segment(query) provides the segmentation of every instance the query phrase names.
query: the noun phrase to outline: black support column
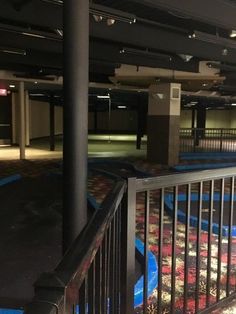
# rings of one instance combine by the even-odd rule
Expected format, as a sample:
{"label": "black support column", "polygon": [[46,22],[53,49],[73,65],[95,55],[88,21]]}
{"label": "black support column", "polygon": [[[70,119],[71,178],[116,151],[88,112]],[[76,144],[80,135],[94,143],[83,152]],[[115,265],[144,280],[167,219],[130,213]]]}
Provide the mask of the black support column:
{"label": "black support column", "polygon": [[55,111],[54,98],[52,94],[50,98],[49,110],[49,114],[50,132],[50,151],[55,151]]}
{"label": "black support column", "polygon": [[63,159],[64,165],[64,194],[63,217],[63,247],[64,252],[82,230],[86,224],[87,220],[87,145],[88,123],[88,84],[89,62],[89,0],[66,0],[64,3],[63,15],[64,21],[64,93],[65,97],[64,112],[64,155]]}

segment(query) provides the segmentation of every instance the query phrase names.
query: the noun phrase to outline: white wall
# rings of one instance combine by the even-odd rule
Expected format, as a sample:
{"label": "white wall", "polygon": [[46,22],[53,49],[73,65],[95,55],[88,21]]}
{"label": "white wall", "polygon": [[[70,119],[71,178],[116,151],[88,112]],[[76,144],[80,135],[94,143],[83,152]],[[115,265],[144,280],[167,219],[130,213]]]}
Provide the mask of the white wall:
{"label": "white wall", "polygon": [[[33,100],[30,100],[30,137],[31,139],[49,136],[49,103],[42,102]],[[55,134],[62,134],[63,132],[63,112],[62,107],[56,106],[55,107]]]}
{"label": "white wall", "polygon": [[230,128],[236,128],[236,108],[235,108],[231,110],[230,121]]}
{"label": "white wall", "polygon": [[231,110],[207,110],[206,115],[206,128],[230,128],[231,126]]}
{"label": "white wall", "polygon": [[181,110],[180,117],[180,128],[191,128],[192,126],[192,110]]}

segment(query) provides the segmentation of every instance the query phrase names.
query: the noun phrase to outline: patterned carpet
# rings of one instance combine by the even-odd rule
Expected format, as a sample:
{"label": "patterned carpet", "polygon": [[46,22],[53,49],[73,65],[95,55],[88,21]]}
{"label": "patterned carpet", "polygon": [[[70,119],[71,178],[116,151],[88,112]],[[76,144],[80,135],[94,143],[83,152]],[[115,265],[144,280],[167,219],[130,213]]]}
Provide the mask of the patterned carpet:
{"label": "patterned carpet", "polygon": [[[25,161],[21,162],[17,161],[3,162],[0,163],[0,178],[13,174],[19,173],[23,176],[37,176],[49,171],[53,171],[57,172],[59,168],[59,161],[50,160],[38,161]],[[163,276],[163,291],[162,298],[163,304],[162,313],[166,314],[170,312],[171,271],[172,223],[171,217],[165,214],[164,221],[164,236],[163,259],[163,266],[162,270]],[[183,304],[184,274],[184,253],[185,225],[178,222],[176,247],[177,251],[176,268],[176,288],[175,313],[182,313]],[[194,313],[195,307],[195,285],[196,245],[196,228],[190,228],[189,259],[188,290],[188,314]],[[152,200],[150,206],[150,231],[149,248],[158,258],[158,247],[157,243],[159,215],[158,200],[159,196],[157,192],[152,193]],[[100,204],[111,188],[113,184],[112,180],[107,178],[100,174],[97,174],[89,177],[88,184],[88,190],[96,199]],[[202,232],[201,239],[201,263],[199,304],[201,309],[205,307],[206,297],[206,278],[207,256],[207,232]],[[214,303],[216,299],[216,282],[217,278],[216,273],[217,267],[218,241],[218,237],[213,235],[211,240],[212,258],[211,268],[212,272],[211,281],[211,302]],[[144,194],[139,194],[137,200],[137,236],[143,240],[144,216]],[[144,161],[137,160],[133,162],[140,169],[156,175],[169,173],[169,170],[165,167],[161,167],[157,165],[148,163]],[[224,297],[224,290],[226,283],[226,278],[225,274],[227,263],[227,239],[223,238],[222,257],[221,297]],[[234,291],[236,284],[236,239],[233,239],[233,243],[232,252],[233,256],[232,261],[232,275],[230,279],[231,290]],[[155,290],[149,300],[149,304],[148,313],[152,314],[157,313],[157,290]],[[236,308],[232,305],[214,313],[222,313],[229,314],[236,313]],[[142,314],[142,308],[137,308],[136,313]]]}

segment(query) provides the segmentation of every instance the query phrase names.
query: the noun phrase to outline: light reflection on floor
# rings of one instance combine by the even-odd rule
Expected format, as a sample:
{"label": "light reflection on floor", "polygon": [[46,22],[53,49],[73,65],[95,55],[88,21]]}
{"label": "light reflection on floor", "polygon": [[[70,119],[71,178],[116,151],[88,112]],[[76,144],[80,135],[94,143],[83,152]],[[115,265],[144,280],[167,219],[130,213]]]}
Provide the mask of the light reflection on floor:
{"label": "light reflection on floor", "polygon": [[[136,150],[136,136],[134,135],[89,135],[88,142],[88,157],[137,157],[144,158],[146,154],[146,141],[145,138],[142,142],[141,150]],[[49,143],[47,139],[43,139],[37,140],[32,141],[31,146],[26,148],[26,159],[39,159],[62,158],[62,138],[58,137],[56,140],[56,149],[53,153],[49,149]],[[8,146],[0,146],[0,160],[15,160],[19,159],[19,147],[15,146],[10,147]]]}

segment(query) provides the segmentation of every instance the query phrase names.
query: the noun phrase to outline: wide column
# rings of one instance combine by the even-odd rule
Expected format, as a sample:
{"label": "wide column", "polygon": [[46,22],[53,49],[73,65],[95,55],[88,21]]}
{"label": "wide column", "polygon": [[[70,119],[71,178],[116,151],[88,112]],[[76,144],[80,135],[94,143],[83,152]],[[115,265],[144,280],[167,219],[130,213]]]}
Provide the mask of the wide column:
{"label": "wide column", "polygon": [[20,82],[19,87],[19,97],[20,103],[19,101],[20,107],[20,124],[19,141],[20,155],[20,159],[23,160],[25,159],[25,143],[26,145],[25,136],[26,132],[25,123],[25,99],[24,86],[24,82]]}
{"label": "wide column", "polygon": [[172,166],[179,163],[179,135],[180,113],[181,84],[171,83],[162,84],[154,85],[150,85],[149,92],[148,116],[147,123],[147,135],[148,139],[147,146],[147,159],[157,163]]}
{"label": "wide column", "polygon": [[63,217],[63,247],[64,252],[82,230],[86,224],[87,220],[87,147],[88,121],[88,95],[89,51],[89,0],[65,0],[63,14],[64,22],[64,94],[65,98],[64,109],[64,148],[63,152],[64,174],[64,194]]}

